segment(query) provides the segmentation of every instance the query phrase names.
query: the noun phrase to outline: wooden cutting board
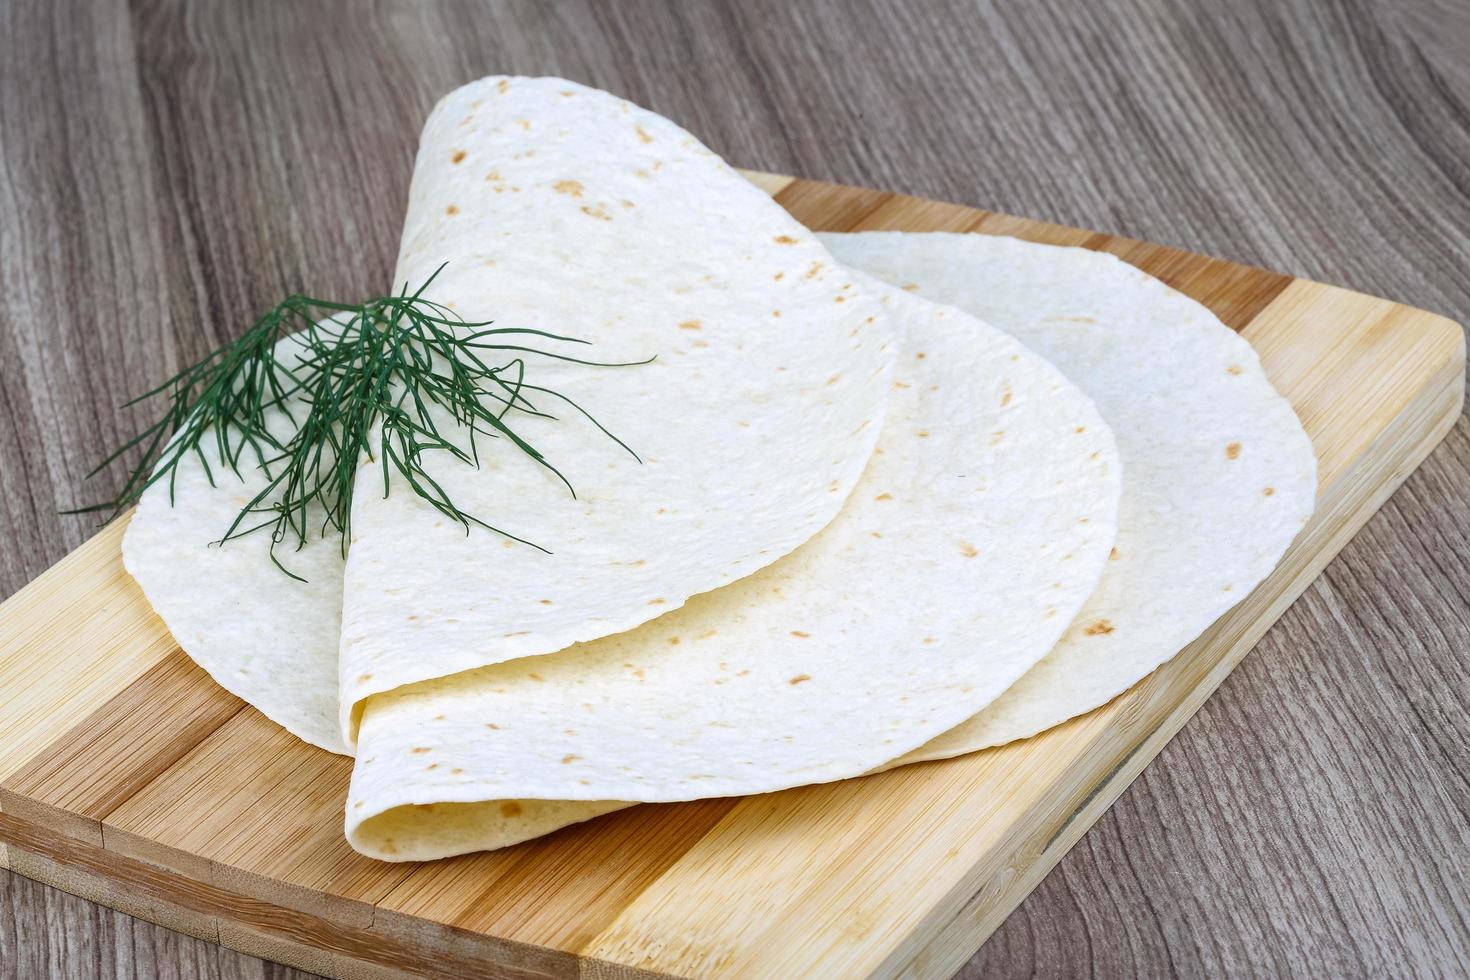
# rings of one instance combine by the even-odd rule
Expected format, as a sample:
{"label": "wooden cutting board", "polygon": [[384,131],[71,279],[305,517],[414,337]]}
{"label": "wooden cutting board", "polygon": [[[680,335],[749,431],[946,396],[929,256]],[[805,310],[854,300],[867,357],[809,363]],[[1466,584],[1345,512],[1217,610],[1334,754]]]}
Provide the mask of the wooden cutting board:
{"label": "wooden cutting board", "polygon": [[1466,348],[1460,327],[1438,315],[1340,289],[1141,242],[877,191],[751,174],[811,228],[975,231],[1111,251],[1206,304],[1255,346],[1273,383],[1290,399],[1313,440],[1321,463],[1318,512],[1272,576],[1179,656],[1111,704],[1033,739],[967,757],[766,796],[635,807],[511,849],[421,865],[379,864],[351,852],[340,833],[350,761],[303,745],[217,686],[182,654],[120,564],[121,521],[107,528],[0,607],[0,859],[15,871],[132,914],[258,955],[334,976],[886,976],[947,977],[961,965],[1154,756],[1302,590],[1448,430],[1462,408]]}

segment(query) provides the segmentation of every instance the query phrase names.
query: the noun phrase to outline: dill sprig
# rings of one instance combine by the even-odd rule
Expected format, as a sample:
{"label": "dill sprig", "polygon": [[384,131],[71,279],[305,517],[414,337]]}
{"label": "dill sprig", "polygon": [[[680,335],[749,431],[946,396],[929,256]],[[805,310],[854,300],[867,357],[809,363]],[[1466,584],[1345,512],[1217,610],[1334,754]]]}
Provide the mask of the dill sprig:
{"label": "dill sprig", "polygon": [[[552,419],[531,400],[542,396],[572,408],[637,459],[636,454],[568,396],[526,380],[528,354],[595,366],[630,366],[584,360],[518,343],[524,337],[579,344],[588,342],[529,328],[490,328],[491,321],[469,322],[422,295],[443,266],[417,289],[352,305],[294,294],[262,316],[238,340],[219,348],[128,404],[164,395],[169,404],[161,417],[100,462],[89,478],[141,445],[142,458],[113,499],[69,513],[108,512],[108,521],[136,502],[149,487],[167,478],[172,504],[178,467],[190,455],[198,459],[212,487],[217,478],[201,446],[212,443],[221,462],[242,479],[242,467],[263,470],[269,481],[240,511],[216,544],[269,529],[271,559],[284,573],[300,580],[277,558],[277,546],[289,542],[299,551],[312,536],[340,535],[344,558],[349,546],[352,502],[361,458],[378,463],[386,497],[396,472],[418,496],[467,531],[474,524],[539,549],[546,550],[459,508],[423,466],[427,454],[438,451],[478,467],[480,437],[503,438],[552,473],[576,496],[568,478],[511,426],[516,414]],[[452,429],[443,432],[436,416],[452,419]]]}

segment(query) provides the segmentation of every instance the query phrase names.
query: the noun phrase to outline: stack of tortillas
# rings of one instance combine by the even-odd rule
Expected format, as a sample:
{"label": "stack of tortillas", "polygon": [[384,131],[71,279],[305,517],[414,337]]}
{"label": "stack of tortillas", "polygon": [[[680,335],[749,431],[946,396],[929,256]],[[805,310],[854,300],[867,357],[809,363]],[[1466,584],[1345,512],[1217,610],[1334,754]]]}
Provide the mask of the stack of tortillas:
{"label": "stack of tortillas", "polygon": [[182,647],[224,686],[309,743],[356,756],[345,827],[356,849],[387,861],[428,859],[515,843],[629,804],[745,794],[858,776],[894,764],[956,755],[1028,736],[1109,701],[1176,653],[1271,571],[1313,508],[1316,467],[1308,438],[1246,344],[1199,305],[1111,256],[985,236],[882,233],[814,236],[682,129],[621,99],[559,79],[487,78],[453,92],[435,108],[421,137],[396,279],[418,284],[447,262],[427,295],[463,317],[588,339],[602,361],[655,361],[617,371],[552,360],[535,363],[542,383],[573,395],[640,457],[629,457],[583,416],[530,420],[536,443],[578,489],[573,499],[546,469],[519,453],[485,454],[478,469],[447,458],[427,464],[452,499],[551,554],[479,527],[467,535],[413,493],[356,494],[348,559],[330,538],[291,555],[297,582],[271,564],[263,534],[211,545],[264,480],[215,481],[197,463],[146,493],[125,536],[125,562]]}

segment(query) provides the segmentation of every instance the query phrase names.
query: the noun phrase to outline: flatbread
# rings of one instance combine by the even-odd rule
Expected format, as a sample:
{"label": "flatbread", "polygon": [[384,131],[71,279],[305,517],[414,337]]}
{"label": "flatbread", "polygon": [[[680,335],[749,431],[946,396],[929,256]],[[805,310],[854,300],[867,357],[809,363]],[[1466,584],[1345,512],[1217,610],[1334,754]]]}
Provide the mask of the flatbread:
{"label": "flatbread", "polygon": [[410,492],[357,494],[345,581],[339,671],[345,739],[352,742],[354,712],[366,697],[414,682],[553,651],[629,629],[676,609],[690,597],[748,576],[803,543],[834,518],[863,469],[881,425],[893,352],[878,306],[833,272],[827,251],[780,207],[677,125],[614,96],[559,79],[486,78],[453,91],[437,105],[423,129],[395,279],[415,287],[449,262],[425,294],[467,318],[579,337],[595,344],[588,356],[622,362],[657,356],[654,364],[610,370],[533,358],[532,379],[573,397],[642,457],[640,464],[566,406],[542,399],[561,420],[521,420],[524,433],[568,478],[578,493],[573,499],[550,473],[520,453],[498,452],[477,470],[447,460],[430,463],[430,471],[461,508],[553,552],[548,554],[477,529],[466,537]]}
{"label": "flatbread", "polygon": [[[312,539],[298,552],[285,545],[278,550],[284,563],[305,582],[293,580],[271,564],[269,531],[257,532],[214,546],[240,512],[269,482],[247,457],[238,476],[221,459],[213,440],[205,439],[199,447],[209,464],[208,471],[192,454],[179,463],[172,482],[160,481],[143,494],[125,532],[122,552],[125,565],[182,649],[221,685],[303,740],[332,752],[349,752],[340,732],[337,687],[337,663],[344,564],[339,539]],[[268,429],[283,441],[295,428],[282,410],[266,411]],[[289,337],[276,346],[276,356],[284,368],[295,366],[300,345]]]}
{"label": "flatbread", "polygon": [[894,379],[886,428],[863,478],[834,523],[786,559],[637,629],[549,656],[525,658],[380,694],[367,701],[347,810],[347,836],[358,851],[387,860],[419,860],[507,845],[636,801],[665,801],[762,792],[859,775],[958,723],[995,698],[1051,647],[1097,583],[1114,538],[1119,472],[1112,436],[1091,403],[1052,366],[1000,332],[962,314],[841,271],[822,269],[817,277],[879,293],[908,337]]}
{"label": "flatbread", "polygon": [[521,418],[518,428],[568,476],[579,494],[575,501],[553,474],[502,444],[481,442],[482,471],[441,459],[430,468],[464,510],[552,551],[551,556],[480,529],[467,536],[402,487],[384,501],[378,470],[369,468],[354,511],[353,562],[344,572],[338,541],[314,541],[283,559],[307,584],[290,580],[271,564],[264,532],[211,547],[265,481],[257,470],[235,479],[204,444],[218,487],[192,458],[179,467],[172,500],[163,483],[145,493],[125,537],[124,561],[185,651],[224,686],[303,739],[334,752],[352,752],[345,730],[353,700],[380,689],[507,658],[543,653],[636,625],[779,558],[831,521],[860,474],[879,431],[894,352],[878,305],[821,272],[833,264],[825,249],[777,205],[674,124],[612,96],[556,79],[490,78],[456,91],[441,102],[428,122],[415,171],[397,281],[417,286],[447,261],[430,294],[468,319],[495,319],[497,326],[537,327],[595,342],[591,348],[537,342],[588,359],[657,361],[639,367],[591,368],[532,357],[526,379],[572,396],[643,457],[639,464],[565,402],[535,394],[537,406],[561,416],[556,423]]}
{"label": "flatbread", "polygon": [[925,297],[955,306],[994,324],[1050,360],[1091,396],[1117,437],[1125,473],[1116,546],[1099,587],[1056,648],[1001,698],[969,721],[894,764],[948,757],[1024,738],[1106,703],[1170,659],[1267,576],[1313,511],[1317,468],[1311,442],[1288,403],[1272,388],[1253,349],[1203,306],[1112,255],[976,234],[874,232],[821,237],[841,261]]}

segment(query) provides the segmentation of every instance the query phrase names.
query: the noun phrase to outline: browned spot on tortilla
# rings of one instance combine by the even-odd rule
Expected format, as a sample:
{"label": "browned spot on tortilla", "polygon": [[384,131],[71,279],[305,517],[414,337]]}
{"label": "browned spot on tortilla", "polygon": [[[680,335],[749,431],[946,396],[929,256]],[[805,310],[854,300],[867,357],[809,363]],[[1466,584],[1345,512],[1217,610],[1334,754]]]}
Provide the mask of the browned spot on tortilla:
{"label": "browned spot on tortilla", "polygon": [[777,244],[788,245],[794,245],[798,243],[797,239],[791,236],[783,234],[775,237],[774,240]]}
{"label": "browned spot on tortilla", "polygon": [[585,214],[596,219],[610,222],[612,219],[610,214],[600,205],[583,205],[580,210]]}
{"label": "browned spot on tortilla", "polygon": [[641,126],[635,126],[635,130],[641,142],[646,144],[653,142],[653,137],[645,130]]}
{"label": "browned spot on tortilla", "polygon": [[776,273],[773,277],[774,281],[779,281],[783,279],[785,274],[784,271]]}
{"label": "browned spot on tortilla", "polygon": [[804,280],[811,280],[818,276],[822,268],[822,263],[819,261],[813,261],[803,277]]}
{"label": "browned spot on tortilla", "polygon": [[1243,369],[1238,365],[1231,364],[1227,368],[1227,373],[1233,375],[1240,375]]}
{"label": "browned spot on tortilla", "polygon": [[446,209],[446,214],[452,216],[458,214],[460,210],[458,206],[451,203]]}
{"label": "browned spot on tortilla", "polygon": [[507,92],[509,87],[509,83],[508,79],[501,79],[497,85],[497,89],[500,94],[503,94]]}
{"label": "browned spot on tortilla", "polygon": [[412,754],[422,754],[430,752],[432,748],[426,747],[414,747],[410,750]]}
{"label": "browned spot on tortilla", "polygon": [[656,598],[651,600],[646,604],[653,605],[662,605],[666,603],[666,600],[663,598]]}
{"label": "browned spot on tortilla", "polygon": [[563,90],[558,93],[563,97],[573,97],[577,94],[573,91],[569,90]]}
{"label": "browned spot on tortilla", "polygon": [[532,680],[538,682],[544,682],[544,678],[542,675],[535,673],[528,673],[528,677]]}
{"label": "browned spot on tortilla", "polygon": [[791,685],[796,685],[811,679],[810,675],[806,674],[801,674],[791,678],[788,682]]}
{"label": "browned spot on tortilla", "polygon": [[631,201],[624,199],[620,201],[621,206],[625,209],[631,209],[635,208],[635,204]]}
{"label": "browned spot on tortilla", "polygon": [[846,297],[839,295],[834,298],[834,303],[843,303],[846,301]]}
{"label": "browned spot on tortilla", "polygon": [[838,382],[842,376],[841,371],[833,375],[826,381],[826,385],[830,386]]}
{"label": "browned spot on tortilla", "polygon": [[914,283],[906,283],[901,286],[901,289],[908,292],[917,292],[920,288],[918,284]]}
{"label": "browned spot on tortilla", "polygon": [[973,544],[963,541],[959,542],[961,554],[967,558],[973,558],[978,556],[979,550]]}
{"label": "browned spot on tortilla", "polygon": [[579,181],[570,179],[560,180],[553,184],[553,189],[555,192],[576,198],[580,198],[584,192],[584,187]]}
{"label": "browned spot on tortilla", "polygon": [[870,536],[876,539],[881,539],[883,535],[879,532],[875,531],[870,532]]}
{"label": "browned spot on tortilla", "polygon": [[530,131],[532,127],[530,121],[525,119],[521,119],[516,121],[521,128],[526,131]]}
{"label": "browned spot on tortilla", "polygon": [[486,728],[493,730],[500,730],[500,726],[494,723],[486,723]]}
{"label": "browned spot on tortilla", "polygon": [[1235,459],[1239,457],[1241,450],[1241,444],[1237,442],[1232,442],[1225,447],[1225,454],[1227,459]]}
{"label": "browned spot on tortilla", "polygon": [[566,754],[561,760],[561,764],[569,764],[577,760],[582,757],[575,754]]}
{"label": "browned spot on tortilla", "polygon": [[363,673],[357,679],[357,683],[368,683],[373,677],[373,673]]}
{"label": "browned spot on tortilla", "polygon": [[916,352],[916,359],[921,360],[925,359],[927,355],[923,352]]}
{"label": "browned spot on tortilla", "polygon": [[916,435],[921,438],[927,438],[930,434],[928,430],[924,430],[920,429],[922,430],[917,430]]}
{"label": "browned spot on tortilla", "polygon": [[892,500],[893,498],[890,493],[886,492],[875,496],[874,501],[883,501]]}
{"label": "browned spot on tortilla", "polygon": [[467,153],[463,150],[456,150],[451,157],[451,162],[454,164],[460,164],[466,157]]}
{"label": "browned spot on tortilla", "polygon": [[1009,406],[1013,396],[1011,391],[1008,387],[1003,393],[1000,403],[1001,407]]}
{"label": "browned spot on tortilla", "polygon": [[798,638],[809,638],[811,634],[798,630],[792,630],[791,635]]}
{"label": "browned spot on tortilla", "polygon": [[502,816],[508,818],[512,818],[521,814],[523,810],[520,804],[514,801],[505,801],[500,804],[499,809]]}
{"label": "browned spot on tortilla", "polygon": [[438,768],[438,763],[434,763],[425,767],[425,771],[430,771]]}
{"label": "browned spot on tortilla", "polygon": [[1089,636],[1104,635],[1113,632],[1115,628],[1108,619],[1099,619],[1087,625],[1084,629],[1084,633]]}
{"label": "browned spot on tortilla", "polygon": [[547,605],[552,605],[553,601],[549,599],[541,599],[538,604]]}
{"label": "browned spot on tortilla", "polygon": [[679,645],[681,642],[681,638],[678,636],[673,636],[669,638],[668,643],[671,645]]}
{"label": "browned spot on tortilla", "polygon": [[1266,487],[1263,491],[1263,496],[1270,496],[1274,495],[1275,491],[1273,487]]}
{"label": "browned spot on tortilla", "polygon": [[680,329],[687,330],[696,331],[701,329],[702,325],[699,320],[688,320],[682,322],[678,325]]}
{"label": "browned spot on tortilla", "polygon": [[398,848],[393,844],[391,840],[385,840],[380,848],[383,854],[398,854],[399,852]]}
{"label": "browned spot on tortilla", "polygon": [[1077,426],[1074,431],[1077,434],[1081,434],[1086,431],[1085,426]]}
{"label": "browned spot on tortilla", "polygon": [[932,636],[927,636],[923,638],[922,643],[925,645],[931,645],[937,642],[937,638]]}
{"label": "browned spot on tortilla", "polygon": [[1109,560],[1118,560],[1120,557],[1120,553],[1116,547],[1110,548]]}

